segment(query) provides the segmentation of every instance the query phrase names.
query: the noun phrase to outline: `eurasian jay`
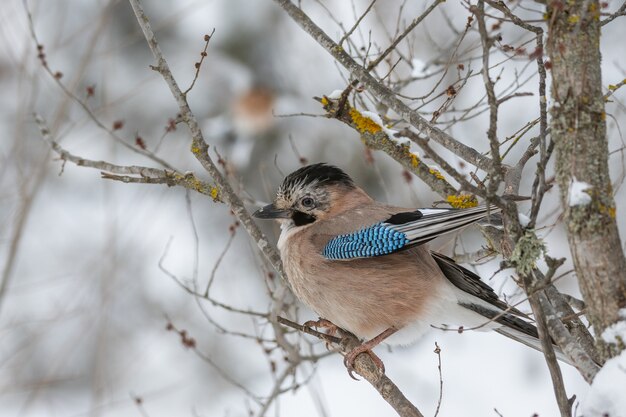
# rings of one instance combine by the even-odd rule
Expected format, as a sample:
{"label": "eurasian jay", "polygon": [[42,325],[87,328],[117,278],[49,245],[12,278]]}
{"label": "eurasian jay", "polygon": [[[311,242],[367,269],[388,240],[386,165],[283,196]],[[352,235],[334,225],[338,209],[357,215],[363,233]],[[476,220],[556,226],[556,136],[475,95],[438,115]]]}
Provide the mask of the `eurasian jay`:
{"label": "eurasian jay", "polygon": [[263,219],[277,219],[282,227],[278,246],[291,288],[296,296],[320,316],[320,321],[306,323],[320,327],[342,328],[365,340],[361,346],[346,354],[344,361],[351,375],[355,357],[366,351],[384,371],[382,363],[370,350],[382,341],[392,344],[409,344],[432,327],[472,328],[491,329],[536,349],[541,349],[537,329],[527,321],[528,317],[498,298],[495,292],[474,273],[462,267],[446,256],[430,251],[425,243],[435,238],[496,214],[500,209],[483,206],[467,209],[408,209],[392,206],[373,200],[341,169],[325,164],[315,164],[301,168],[287,176],[278,190],[274,202],[256,211],[253,216]]}

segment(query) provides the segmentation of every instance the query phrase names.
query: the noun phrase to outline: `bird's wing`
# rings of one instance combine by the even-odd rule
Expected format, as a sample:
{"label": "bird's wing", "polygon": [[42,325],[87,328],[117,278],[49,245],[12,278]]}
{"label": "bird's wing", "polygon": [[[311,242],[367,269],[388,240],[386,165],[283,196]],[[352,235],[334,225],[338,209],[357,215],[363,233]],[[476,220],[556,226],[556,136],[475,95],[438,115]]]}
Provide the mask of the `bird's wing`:
{"label": "bird's wing", "polygon": [[[501,300],[492,288],[482,280],[478,275],[456,263],[454,260],[446,256],[435,252],[430,253],[443,273],[450,282],[456,287],[465,293],[477,298],[492,305],[499,311],[507,311],[518,316],[526,317],[523,313]],[[472,309],[468,304],[464,306]]]}
{"label": "bird's wing", "polygon": [[480,206],[475,208],[465,209],[423,209],[395,214],[385,220],[351,232],[334,237],[324,246],[323,255],[329,260],[342,260],[380,256],[403,250],[415,245],[423,244],[444,234],[457,230],[482,219],[493,213],[494,214],[501,210],[493,206]]}

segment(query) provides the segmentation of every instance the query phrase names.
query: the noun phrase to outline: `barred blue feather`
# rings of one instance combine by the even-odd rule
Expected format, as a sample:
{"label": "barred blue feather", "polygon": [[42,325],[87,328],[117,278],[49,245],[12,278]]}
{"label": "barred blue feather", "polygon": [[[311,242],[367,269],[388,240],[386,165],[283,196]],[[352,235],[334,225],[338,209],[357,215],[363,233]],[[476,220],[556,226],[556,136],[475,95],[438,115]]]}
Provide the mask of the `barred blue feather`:
{"label": "barred blue feather", "polygon": [[327,259],[336,260],[369,257],[385,255],[397,251],[410,242],[404,233],[393,230],[391,225],[381,222],[353,233],[340,235],[330,240],[323,250],[323,254]]}
{"label": "barred blue feather", "polygon": [[496,207],[481,206],[469,209],[423,209],[410,212],[397,213],[386,220],[358,230],[352,233],[340,235],[333,238],[327,243],[322,252],[323,256],[330,260],[343,260],[387,255],[410,246],[423,244],[442,235],[462,228],[472,223],[479,221],[487,216],[490,211],[493,216],[501,210]]}

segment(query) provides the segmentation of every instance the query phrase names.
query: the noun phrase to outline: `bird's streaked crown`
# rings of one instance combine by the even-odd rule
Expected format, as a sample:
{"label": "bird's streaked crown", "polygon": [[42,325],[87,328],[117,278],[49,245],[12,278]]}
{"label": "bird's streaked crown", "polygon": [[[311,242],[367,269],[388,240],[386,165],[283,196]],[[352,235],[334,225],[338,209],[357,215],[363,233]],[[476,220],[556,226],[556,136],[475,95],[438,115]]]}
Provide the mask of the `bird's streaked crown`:
{"label": "bird's streaked crown", "polygon": [[334,166],[322,163],[310,165],[301,168],[293,172],[286,177],[278,190],[278,195],[287,200],[294,190],[302,189],[311,186],[321,186],[339,184],[343,185],[349,188],[355,188],[353,180],[342,170]]}

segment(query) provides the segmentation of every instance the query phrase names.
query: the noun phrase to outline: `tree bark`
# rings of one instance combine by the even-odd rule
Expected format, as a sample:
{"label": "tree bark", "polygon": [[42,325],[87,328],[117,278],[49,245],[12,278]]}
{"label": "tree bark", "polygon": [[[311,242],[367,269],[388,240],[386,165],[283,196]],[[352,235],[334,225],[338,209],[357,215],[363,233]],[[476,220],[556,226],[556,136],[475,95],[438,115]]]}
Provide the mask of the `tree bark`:
{"label": "tree bark", "polygon": [[[547,47],[552,66],[552,88],[551,129],[556,151],[556,175],[565,212],[565,222],[574,265],[583,297],[588,307],[588,316],[598,336],[605,328],[619,320],[618,309],[626,307],[626,263],[615,219],[615,205],[608,167],[608,144],[606,134],[604,101],[601,79],[600,30],[600,6],[597,0],[573,0],[569,1],[548,1],[549,30]],[[569,189],[572,181],[583,181],[591,185],[587,191],[592,198],[589,204],[569,206]],[[617,346],[606,346],[598,337],[599,349],[604,360],[617,354]]]}

